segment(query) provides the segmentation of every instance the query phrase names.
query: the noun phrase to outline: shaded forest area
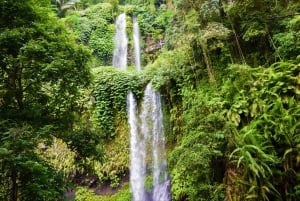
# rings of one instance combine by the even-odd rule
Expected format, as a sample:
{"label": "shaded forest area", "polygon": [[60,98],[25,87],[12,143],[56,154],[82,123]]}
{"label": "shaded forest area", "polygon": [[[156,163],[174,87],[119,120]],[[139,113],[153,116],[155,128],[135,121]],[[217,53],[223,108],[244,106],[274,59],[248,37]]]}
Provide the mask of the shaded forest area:
{"label": "shaded forest area", "polygon": [[[246,201],[295,201],[300,199],[300,6],[298,0],[96,0],[67,1],[61,0],[0,0],[0,196],[0,200],[17,201],[47,201],[56,200],[97,201],[126,201],[131,199],[128,181],[129,167],[129,133],[126,110],[126,95],[131,89],[139,101],[147,83],[152,82],[153,87],[160,92],[162,98],[167,149],[168,169],[172,182],[172,201]],[[113,41],[116,17],[124,11],[127,17],[128,53],[128,71],[121,71],[112,67]],[[142,72],[136,72],[133,67],[132,16],[137,16],[141,32]],[[151,178],[147,178],[146,187],[151,189]],[[76,197],[65,195],[69,189]]]}

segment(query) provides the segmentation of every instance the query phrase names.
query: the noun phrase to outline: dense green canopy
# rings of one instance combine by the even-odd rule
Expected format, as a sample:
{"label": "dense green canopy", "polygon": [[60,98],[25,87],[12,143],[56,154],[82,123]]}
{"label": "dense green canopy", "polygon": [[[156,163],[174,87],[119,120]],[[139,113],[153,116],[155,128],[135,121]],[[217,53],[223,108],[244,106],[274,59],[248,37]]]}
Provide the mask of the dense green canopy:
{"label": "dense green canopy", "polygon": [[[234,201],[295,201],[300,199],[300,6],[299,0],[130,0],[125,1],[109,0],[54,1],[46,0],[0,0],[0,200],[63,200],[68,183],[78,186],[76,201],[93,200],[130,200],[130,186],[126,184],[129,172],[129,130],[127,122],[126,95],[131,89],[140,103],[145,86],[149,81],[162,97],[169,171],[172,182],[172,201],[219,201],[223,200]],[[128,44],[128,71],[121,71],[111,67],[116,16],[126,12]],[[132,16],[137,16],[141,34],[142,72],[134,72],[132,27]],[[90,181],[120,189],[116,195],[99,197],[83,186],[91,185]],[[152,178],[147,178],[146,185],[150,192]]]}
{"label": "dense green canopy", "polygon": [[89,85],[91,76],[87,63],[90,57],[90,51],[81,45],[76,44],[74,39],[52,12],[48,1],[24,0],[26,1],[0,0],[0,6],[1,10],[0,15],[0,125],[0,163],[1,167],[0,200],[55,200],[62,199],[63,191],[63,183],[62,176],[57,172],[35,152],[38,142],[52,139],[52,136],[59,135],[54,133],[57,128],[66,129],[71,129],[74,121],[74,114],[80,112],[80,106],[78,101],[82,93],[81,90]]}

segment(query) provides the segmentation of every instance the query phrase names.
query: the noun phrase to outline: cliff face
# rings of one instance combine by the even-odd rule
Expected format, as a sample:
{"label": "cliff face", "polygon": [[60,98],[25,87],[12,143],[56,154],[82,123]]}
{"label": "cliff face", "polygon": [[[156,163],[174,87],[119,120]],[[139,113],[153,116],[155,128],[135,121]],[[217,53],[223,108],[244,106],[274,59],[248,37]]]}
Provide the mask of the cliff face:
{"label": "cliff face", "polygon": [[148,54],[153,53],[156,51],[158,51],[162,49],[164,44],[164,40],[162,39],[161,39],[157,41],[152,40],[150,37],[147,37],[146,44],[146,48],[145,46],[144,52]]}

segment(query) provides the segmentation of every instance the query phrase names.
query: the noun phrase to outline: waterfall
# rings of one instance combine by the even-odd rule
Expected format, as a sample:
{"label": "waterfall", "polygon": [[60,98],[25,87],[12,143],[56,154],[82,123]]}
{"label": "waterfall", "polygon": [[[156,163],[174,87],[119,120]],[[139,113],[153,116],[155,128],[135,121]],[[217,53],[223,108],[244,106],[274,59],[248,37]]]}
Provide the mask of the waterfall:
{"label": "waterfall", "polygon": [[[130,91],[127,96],[127,103],[128,121],[130,129],[130,185],[133,201],[171,201],[170,188],[171,184],[170,179],[167,173],[167,166],[165,148],[165,141],[163,129],[163,120],[161,100],[160,94],[152,89],[151,84],[148,84],[145,90],[140,113],[133,93]],[[123,13],[117,17],[116,25],[115,44],[115,48],[113,56],[113,65],[118,68],[126,71],[127,51],[126,20],[125,14]],[[133,33],[136,71],[141,71],[140,52],[140,38],[138,24],[135,16],[133,19]],[[147,170],[152,170],[153,179],[151,192],[146,192],[145,182],[147,175]]]}
{"label": "waterfall", "polygon": [[[139,132],[139,125],[137,105],[136,100],[130,91],[127,97],[129,117],[130,135],[130,183],[133,201],[147,201],[147,195],[145,187],[146,171],[146,148],[147,133]],[[135,66],[137,71],[141,70],[140,58],[140,54],[139,29],[136,17],[133,17],[133,34],[134,52]]]}
{"label": "waterfall", "polygon": [[[142,103],[142,111],[140,116],[141,120],[141,130],[140,132],[144,134],[144,139],[153,141],[149,150],[152,151],[153,174],[152,172],[153,180],[152,185],[153,187],[151,195],[152,198],[147,200],[158,201],[171,201],[170,189],[171,185],[170,180],[167,173],[167,166],[165,148],[165,142],[163,124],[163,120],[161,100],[160,94],[152,89],[151,84],[148,84],[145,90],[144,95],[144,99]],[[143,146],[146,148],[148,146]]]}
{"label": "waterfall", "polygon": [[113,66],[122,70],[126,70],[127,58],[127,48],[128,40],[126,34],[126,17],[125,13],[123,13],[119,15],[116,20],[116,33],[114,38],[115,46],[113,54]]}
{"label": "waterfall", "polygon": [[[128,116],[131,134],[130,141],[130,156],[131,160],[130,171],[130,179],[131,189],[133,197],[133,201],[171,201],[170,188],[171,186],[169,177],[167,173],[167,166],[165,148],[165,141],[163,129],[163,118],[160,94],[152,89],[151,84],[148,84],[144,92],[143,101],[141,107],[141,112],[139,113],[137,108],[137,104],[132,93],[128,93]],[[152,192],[146,192],[145,185],[146,173],[148,169],[151,169],[153,178],[152,185],[153,187]]]}
{"label": "waterfall", "polygon": [[136,101],[132,92],[129,92],[127,96],[128,119],[130,128],[130,178],[131,190],[133,195],[134,201],[141,201],[145,200],[145,196],[146,194],[144,181],[145,181],[146,172],[145,151],[147,151],[143,148],[145,145],[144,141],[145,143],[144,136],[139,132],[137,114],[137,105]]}
{"label": "waterfall", "polygon": [[137,19],[136,17],[133,17],[133,36],[134,46],[135,58],[135,62],[136,70],[139,71],[141,70],[141,66],[140,51],[140,35],[139,28],[138,24]]}

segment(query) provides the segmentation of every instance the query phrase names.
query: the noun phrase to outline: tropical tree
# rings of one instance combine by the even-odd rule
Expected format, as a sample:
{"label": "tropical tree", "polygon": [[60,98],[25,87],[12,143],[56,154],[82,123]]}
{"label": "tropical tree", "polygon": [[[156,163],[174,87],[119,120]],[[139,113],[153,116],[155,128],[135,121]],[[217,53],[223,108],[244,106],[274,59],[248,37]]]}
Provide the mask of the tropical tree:
{"label": "tropical tree", "polygon": [[47,126],[37,130],[27,124],[21,126],[10,121],[1,121],[0,130],[1,130],[0,139],[1,144],[0,149],[0,163],[1,171],[0,176],[1,180],[0,185],[0,199],[6,201],[25,200],[23,201],[37,200],[41,201],[48,200],[63,200],[63,196],[65,185],[63,178],[62,172],[58,172],[49,164],[34,152],[37,147],[37,143],[41,140],[41,135],[49,135]]}
{"label": "tropical tree", "polygon": [[1,31],[0,40],[1,57],[0,61],[1,73],[0,72],[1,80],[0,86],[1,90],[1,113],[2,118],[18,118],[27,120],[39,118],[41,120],[45,118],[59,119],[68,116],[69,120],[76,105],[76,100],[80,94],[79,88],[89,85],[90,70],[85,65],[89,58],[89,52],[81,46],[76,45],[70,34],[56,20],[51,14],[50,10],[46,8],[42,8],[30,0],[26,3],[22,3],[11,1],[4,1],[1,6],[5,8],[10,8],[1,13],[0,27]]}
{"label": "tropical tree", "polygon": [[50,2],[33,0],[17,1],[9,0],[0,2],[1,11],[0,16],[0,129],[0,158],[1,174],[0,193],[1,200],[57,200],[62,199],[63,182],[55,170],[45,161],[36,154],[35,150],[39,142],[50,143],[53,136],[63,137],[67,141],[68,135],[61,136],[61,133],[66,133],[72,129],[76,114],[82,106],[78,99],[82,93],[82,89],[90,84],[90,73],[87,64],[91,53],[81,45],[77,45],[71,35],[57,19],[51,11]]}

